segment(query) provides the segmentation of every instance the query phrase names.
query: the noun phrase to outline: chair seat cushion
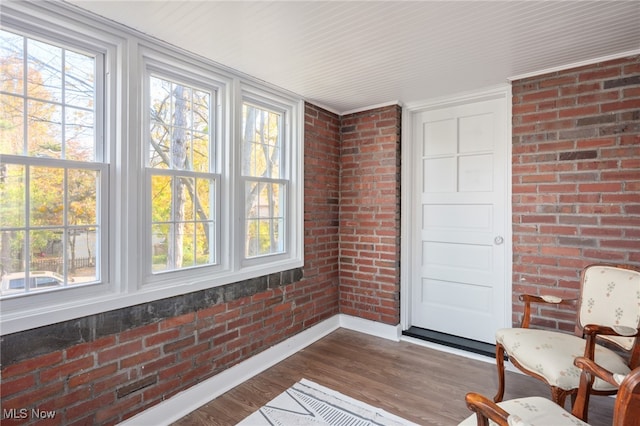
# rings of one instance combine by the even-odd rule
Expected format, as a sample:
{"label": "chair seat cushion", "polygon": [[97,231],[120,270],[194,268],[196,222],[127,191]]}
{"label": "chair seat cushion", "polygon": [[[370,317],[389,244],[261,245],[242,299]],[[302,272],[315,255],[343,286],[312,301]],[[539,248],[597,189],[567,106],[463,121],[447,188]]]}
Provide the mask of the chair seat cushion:
{"label": "chair seat cushion", "polygon": [[[510,359],[518,363],[524,368],[541,376],[551,385],[566,390],[578,389],[581,370],[573,364],[576,357],[584,355],[586,340],[570,334],[545,330],[522,328],[506,328],[496,331],[496,341],[503,346]],[[595,354],[595,362],[612,372],[618,374],[627,374],[631,371],[622,357],[613,351],[600,345],[596,345]],[[596,379],[592,389],[602,391],[615,391],[615,387],[600,379]]]}
{"label": "chair seat cushion", "polygon": [[[498,405],[510,414],[509,422],[513,425],[551,426],[588,426],[588,424],[581,421],[550,400],[542,397],[527,397],[517,399],[509,400],[498,403]],[[475,413],[459,424],[459,426],[477,426]],[[489,424],[496,426],[494,422],[490,421]]]}

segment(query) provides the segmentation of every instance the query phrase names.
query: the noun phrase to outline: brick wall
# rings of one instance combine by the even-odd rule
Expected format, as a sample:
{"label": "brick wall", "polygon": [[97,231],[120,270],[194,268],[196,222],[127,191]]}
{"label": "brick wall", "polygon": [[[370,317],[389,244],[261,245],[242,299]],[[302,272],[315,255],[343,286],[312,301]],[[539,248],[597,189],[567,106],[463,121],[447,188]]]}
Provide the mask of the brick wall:
{"label": "brick wall", "polygon": [[343,116],[341,122],[342,143],[340,201],[340,309],[342,313],[393,325],[398,324],[400,319],[399,292],[400,257],[400,142],[401,108],[397,106],[391,106]]}
{"label": "brick wall", "polygon": [[35,423],[32,409],[41,410],[43,415],[55,411],[55,417],[46,424],[113,424],[128,418],[317,323],[338,313],[338,258],[339,117],[307,104],[305,112],[305,264],[303,268],[191,294],[115,311],[2,337],[2,374],[1,403],[4,418],[14,408],[13,417],[27,416],[20,420],[3,420],[2,425]]}
{"label": "brick wall", "polygon": [[[640,57],[635,56],[525,79],[513,82],[513,255],[514,323],[519,323],[522,311],[517,295],[523,292],[574,297],[578,291],[580,270],[588,264],[601,262],[622,263],[640,265]],[[574,311],[546,309],[534,313],[534,325],[573,332]]]}

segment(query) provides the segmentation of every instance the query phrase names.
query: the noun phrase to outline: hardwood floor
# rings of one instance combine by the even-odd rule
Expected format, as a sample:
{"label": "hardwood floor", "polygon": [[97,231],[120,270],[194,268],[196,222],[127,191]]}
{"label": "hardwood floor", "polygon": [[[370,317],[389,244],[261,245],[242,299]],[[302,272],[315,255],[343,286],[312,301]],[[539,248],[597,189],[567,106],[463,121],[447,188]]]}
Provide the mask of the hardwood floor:
{"label": "hardwood floor", "polygon": [[[419,424],[424,425],[455,425],[472,413],[465,406],[464,397],[467,392],[474,391],[493,397],[497,388],[495,365],[442,352],[407,342],[395,342],[344,329],[340,329],[217,398],[176,422],[173,426],[214,425],[234,425],[301,379],[305,378]],[[513,372],[507,372],[505,399],[534,395],[549,397],[548,388],[535,379]],[[613,398],[595,396],[591,398],[589,423],[595,426],[611,425]]]}

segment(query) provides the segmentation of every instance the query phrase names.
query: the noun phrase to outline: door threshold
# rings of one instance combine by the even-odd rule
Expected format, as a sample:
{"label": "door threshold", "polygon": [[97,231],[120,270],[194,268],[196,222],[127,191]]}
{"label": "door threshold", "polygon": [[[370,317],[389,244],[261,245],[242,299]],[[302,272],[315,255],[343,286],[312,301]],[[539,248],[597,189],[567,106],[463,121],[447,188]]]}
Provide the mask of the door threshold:
{"label": "door threshold", "polygon": [[402,334],[411,337],[445,346],[467,351],[493,358],[495,358],[495,345],[466,338],[417,327],[412,326],[407,330],[403,331]]}

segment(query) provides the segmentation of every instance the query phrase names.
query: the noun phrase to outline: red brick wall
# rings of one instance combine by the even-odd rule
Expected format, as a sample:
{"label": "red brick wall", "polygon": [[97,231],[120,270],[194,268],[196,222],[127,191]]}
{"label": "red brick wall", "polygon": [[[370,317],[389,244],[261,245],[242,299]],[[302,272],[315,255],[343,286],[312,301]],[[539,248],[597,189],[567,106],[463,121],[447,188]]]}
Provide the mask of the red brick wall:
{"label": "red brick wall", "polygon": [[310,104],[306,104],[305,125],[305,160],[304,164],[305,182],[305,211],[304,215],[305,249],[305,275],[309,273],[318,274],[325,281],[338,285],[339,276],[338,272],[339,266],[337,261],[339,252],[339,210],[340,194],[339,190],[340,180],[339,172],[340,150],[340,120],[338,116]]}
{"label": "red brick wall", "polygon": [[[519,323],[522,311],[517,295],[523,292],[574,297],[578,290],[580,269],[589,264],[600,262],[626,263],[640,265],[640,57],[635,56],[525,79],[513,82],[513,257],[514,323]],[[534,324],[554,329],[573,331],[574,311],[546,309],[535,313]]]}
{"label": "red brick wall", "polygon": [[340,202],[340,309],[342,313],[393,325],[398,324],[400,319],[399,292],[400,257],[400,142],[401,108],[397,106],[391,106],[343,116],[341,126],[342,142]]}
{"label": "red brick wall", "polygon": [[18,410],[13,417],[28,416],[20,421],[3,420],[2,425],[34,423],[31,409],[57,412],[49,424],[113,424],[128,418],[317,323],[338,313],[338,260],[339,117],[307,104],[305,118],[305,253],[304,278],[287,285],[276,285],[268,290],[244,297],[240,295],[234,301],[214,303],[209,307],[105,336],[92,341],[71,346],[3,366],[1,394],[3,417],[12,409]]}

